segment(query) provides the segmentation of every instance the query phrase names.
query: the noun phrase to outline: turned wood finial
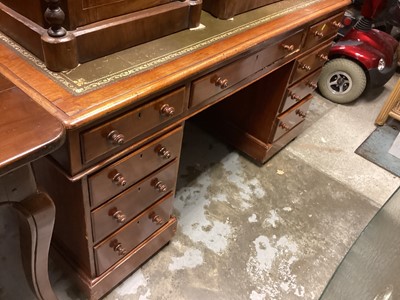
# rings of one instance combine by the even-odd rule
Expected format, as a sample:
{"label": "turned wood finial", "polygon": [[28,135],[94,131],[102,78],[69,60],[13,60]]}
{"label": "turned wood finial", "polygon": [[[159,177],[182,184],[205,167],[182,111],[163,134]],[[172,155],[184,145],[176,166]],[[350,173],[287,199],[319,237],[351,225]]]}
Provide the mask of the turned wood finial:
{"label": "turned wood finial", "polygon": [[45,19],[50,26],[47,31],[50,37],[61,37],[66,35],[66,29],[62,27],[62,25],[65,19],[65,15],[60,6],[60,0],[44,0],[48,3],[48,7],[46,10],[44,14]]}

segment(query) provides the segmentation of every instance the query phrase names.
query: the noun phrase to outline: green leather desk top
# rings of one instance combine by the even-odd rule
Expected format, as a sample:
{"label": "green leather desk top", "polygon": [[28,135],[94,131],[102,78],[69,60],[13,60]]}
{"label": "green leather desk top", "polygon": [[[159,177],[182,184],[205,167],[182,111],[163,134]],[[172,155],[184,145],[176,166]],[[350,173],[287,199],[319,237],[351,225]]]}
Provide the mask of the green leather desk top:
{"label": "green leather desk top", "polygon": [[59,73],[51,72],[45,67],[44,63],[22,47],[0,32],[0,41],[13,49],[37,68],[45,73],[52,79],[73,94],[78,95],[89,92],[124,78],[129,77],[175,59],[192,52],[266,22],[319,2],[322,0],[285,0],[244,13],[229,20],[220,20],[203,11],[201,19],[201,24],[197,29],[186,30],[140,45],[82,64],[71,70]]}

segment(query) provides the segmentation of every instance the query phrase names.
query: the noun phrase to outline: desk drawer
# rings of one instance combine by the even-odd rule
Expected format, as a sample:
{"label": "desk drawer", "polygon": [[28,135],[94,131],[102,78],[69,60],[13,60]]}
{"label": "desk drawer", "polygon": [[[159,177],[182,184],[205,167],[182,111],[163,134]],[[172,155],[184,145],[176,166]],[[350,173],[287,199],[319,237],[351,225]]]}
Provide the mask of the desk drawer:
{"label": "desk drawer", "polygon": [[284,103],[279,112],[283,112],[301,101],[316,89],[319,76],[321,72],[321,69],[319,69],[299,82],[289,87],[287,91],[286,96]]}
{"label": "desk drawer", "polygon": [[84,164],[95,159],[111,150],[116,148],[151,129],[182,113],[185,109],[185,88],[181,88],[171,93],[131,111],[118,118],[83,133],[81,138],[83,153],[83,158]]}
{"label": "desk drawer", "polygon": [[[144,179],[102,206],[98,208],[91,213],[92,218],[94,241],[96,243],[114,231],[123,226],[138,214],[154,203],[156,201],[167,194],[175,190],[178,167],[178,163],[176,159],[172,164],[167,165],[160,170]],[[162,188],[157,187],[162,184]]]}
{"label": "desk drawer", "polygon": [[102,242],[94,247],[94,251],[96,260],[96,266],[97,274],[100,275],[119,260],[121,259],[153,233],[159,229],[170,220],[173,205],[173,195],[169,194],[168,196],[162,199],[131,221],[125,226]]}
{"label": "desk drawer", "polygon": [[285,57],[291,54],[296,52],[300,49],[303,35],[304,31],[301,30],[286,38],[281,41],[274,44],[261,51],[257,55],[257,70],[264,68]]}
{"label": "desk drawer", "polygon": [[197,80],[192,83],[191,107],[195,106],[205,101],[211,97],[220,93],[241,81],[242,80],[251,75],[254,71],[256,59],[255,55],[249,57],[241,59],[232,63],[227,66],[217,70]]}
{"label": "desk drawer", "polygon": [[323,65],[328,59],[328,54],[331,47],[331,41],[323,46],[296,61],[296,63],[291,81],[291,82],[295,82],[305,76],[307,76],[312,73],[317,69],[323,66]]}
{"label": "desk drawer", "polygon": [[306,116],[312,97],[310,96],[290,109],[290,110],[286,112],[277,118],[277,127],[273,138],[273,142],[275,141],[288,132],[298,124],[304,120]]}
{"label": "desk drawer", "polygon": [[342,26],[341,21],[344,13],[340,13],[336,15],[311,26],[308,31],[305,43],[305,48],[307,49],[317,45],[323,41],[332,38],[336,36],[338,29]]}
{"label": "desk drawer", "polygon": [[115,163],[101,170],[88,178],[91,203],[93,208],[99,205],[123,191],[146,176],[175,158],[179,157],[183,133],[182,128],[178,128],[127,156]]}

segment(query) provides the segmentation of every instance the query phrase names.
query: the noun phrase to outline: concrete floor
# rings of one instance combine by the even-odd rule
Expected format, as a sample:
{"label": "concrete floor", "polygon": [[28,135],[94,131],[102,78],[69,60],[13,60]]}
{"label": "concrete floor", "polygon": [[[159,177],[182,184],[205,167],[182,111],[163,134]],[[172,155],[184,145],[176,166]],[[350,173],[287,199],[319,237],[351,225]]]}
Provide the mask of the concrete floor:
{"label": "concrete floor", "polygon": [[[399,76],[397,74],[385,87],[368,93],[350,105],[336,105],[316,95],[308,117],[305,132],[262,167],[258,167],[234,150],[192,125],[186,127],[175,206],[179,224],[175,238],[155,256],[104,298],[108,300],[117,299],[194,299],[318,299],[341,261],[356,239],[379,209],[400,185],[400,179],[354,153],[357,148],[375,128],[374,120]],[[21,274],[17,271],[5,274],[3,267],[0,273],[0,299],[32,299]],[[51,264],[50,276],[59,300],[85,299],[58,267]],[[3,265],[9,263],[2,253]]]}

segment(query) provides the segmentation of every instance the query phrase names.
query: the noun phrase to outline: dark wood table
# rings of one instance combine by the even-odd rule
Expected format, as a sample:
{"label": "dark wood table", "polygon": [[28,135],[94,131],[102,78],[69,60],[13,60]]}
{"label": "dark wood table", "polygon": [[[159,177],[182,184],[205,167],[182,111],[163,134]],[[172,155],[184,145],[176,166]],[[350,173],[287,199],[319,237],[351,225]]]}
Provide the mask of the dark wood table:
{"label": "dark wood table", "polygon": [[[18,212],[20,229],[21,250],[24,270],[32,290],[39,299],[57,299],[49,283],[48,270],[48,254],[55,218],[55,206],[48,195],[38,190],[31,167],[30,162],[46,155],[59,147],[64,141],[64,128],[60,122],[2,75],[0,75],[0,167],[0,205],[6,205]],[[1,272],[8,272],[4,268]]]}

